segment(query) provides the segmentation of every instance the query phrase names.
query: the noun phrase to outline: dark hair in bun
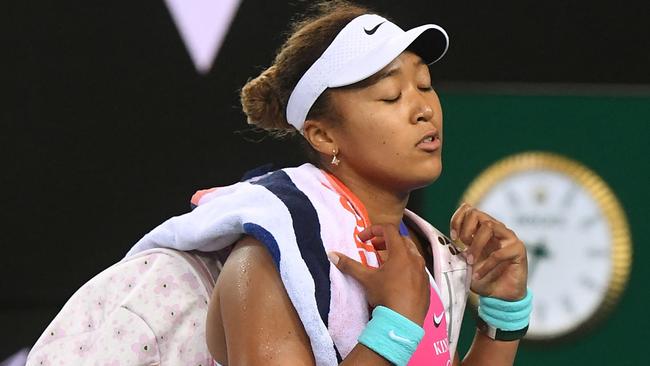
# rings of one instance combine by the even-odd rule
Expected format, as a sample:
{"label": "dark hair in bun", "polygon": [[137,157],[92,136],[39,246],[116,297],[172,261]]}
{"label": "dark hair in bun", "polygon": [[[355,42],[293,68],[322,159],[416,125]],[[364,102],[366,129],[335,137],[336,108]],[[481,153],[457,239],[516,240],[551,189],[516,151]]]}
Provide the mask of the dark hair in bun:
{"label": "dark hair in bun", "polygon": [[[356,17],[371,12],[366,8],[352,4],[346,1],[336,0],[317,3],[311,10],[313,14],[293,23],[289,37],[279,49],[272,65],[255,78],[248,81],[242,89],[240,94],[243,111],[247,116],[248,123],[268,131],[277,136],[292,135],[298,132],[286,119],[286,108],[289,97],[294,87],[305,72],[322,54],[343,27]],[[327,89],[317,100],[309,111],[307,118],[315,118],[327,116],[333,112],[329,102]]]}

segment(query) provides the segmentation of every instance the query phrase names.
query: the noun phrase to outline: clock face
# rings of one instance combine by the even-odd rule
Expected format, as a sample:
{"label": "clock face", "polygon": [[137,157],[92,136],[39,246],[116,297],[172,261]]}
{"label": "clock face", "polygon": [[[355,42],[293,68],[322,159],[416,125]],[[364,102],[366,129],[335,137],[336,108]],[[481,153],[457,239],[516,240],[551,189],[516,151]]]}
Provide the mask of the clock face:
{"label": "clock face", "polygon": [[533,308],[528,334],[528,338],[543,338],[569,332],[590,318],[604,300],[612,273],[612,233],[604,214],[590,193],[570,177],[558,172],[549,170],[531,170],[510,175],[488,191],[477,207],[493,216],[511,228],[526,245],[529,259],[529,287],[534,293]]}
{"label": "clock face", "polygon": [[[555,154],[538,152],[514,155],[496,163],[474,180],[461,199],[493,216],[512,229],[525,244],[528,251],[528,285],[533,293],[533,310],[526,339],[533,341],[545,341],[561,339],[589,328],[611,310],[618,300],[628,280],[631,263],[631,245],[627,223],[622,209],[613,193],[597,175],[579,163]],[[476,306],[476,297],[471,298]]]}

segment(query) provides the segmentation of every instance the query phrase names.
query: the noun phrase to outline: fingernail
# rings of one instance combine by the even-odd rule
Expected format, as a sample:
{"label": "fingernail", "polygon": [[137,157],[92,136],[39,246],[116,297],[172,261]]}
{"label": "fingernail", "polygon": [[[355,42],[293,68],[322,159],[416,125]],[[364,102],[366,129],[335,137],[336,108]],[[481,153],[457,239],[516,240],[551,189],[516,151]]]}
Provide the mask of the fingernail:
{"label": "fingernail", "polygon": [[339,256],[333,252],[328,252],[327,255],[328,259],[335,265],[337,265],[339,261]]}
{"label": "fingernail", "polygon": [[455,241],[457,238],[457,233],[453,228],[450,232],[450,235],[451,239]]}
{"label": "fingernail", "polygon": [[474,263],[474,259],[472,254],[468,254],[466,258],[467,258],[467,263],[471,265]]}
{"label": "fingernail", "polygon": [[474,273],[472,276],[473,279],[475,280],[479,280],[480,278],[479,279],[479,275],[478,273]]}

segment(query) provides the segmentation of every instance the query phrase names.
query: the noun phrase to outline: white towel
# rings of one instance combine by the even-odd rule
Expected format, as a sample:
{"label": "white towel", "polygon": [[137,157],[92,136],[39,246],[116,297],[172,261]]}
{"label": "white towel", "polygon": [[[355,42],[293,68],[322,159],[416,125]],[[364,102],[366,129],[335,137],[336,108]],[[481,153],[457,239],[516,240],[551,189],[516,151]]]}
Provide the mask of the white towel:
{"label": "white towel", "polygon": [[[282,169],[229,186],[204,191],[194,197],[193,202],[197,207],[189,213],[169,219],[146,235],[130,250],[127,256],[154,247],[165,247],[180,250],[216,251],[234,243],[243,235],[251,235],[265,245],[277,266],[288,295],[302,322],[310,341],[317,365],[335,365],[351,351],[369,319],[368,305],[362,287],[349,276],[345,276],[328,261],[326,253],[330,251],[340,252],[372,267],[378,267],[378,258],[370,243],[361,243],[356,235],[370,224],[363,207],[347,189],[332,176],[310,164],[305,164],[299,167]],[[436,275],[442,266],[438,257],[436,261]]]}

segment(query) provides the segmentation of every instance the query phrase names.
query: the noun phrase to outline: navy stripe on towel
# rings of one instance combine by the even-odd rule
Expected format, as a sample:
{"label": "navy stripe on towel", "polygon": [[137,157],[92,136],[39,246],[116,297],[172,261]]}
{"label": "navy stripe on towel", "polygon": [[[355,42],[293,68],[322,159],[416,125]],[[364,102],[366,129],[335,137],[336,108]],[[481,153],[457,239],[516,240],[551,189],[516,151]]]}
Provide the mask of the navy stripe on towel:
{"label": "navy stripe on towel", "polygon": [[320,224],[316,210],[306,195],[299,190],[284,171],[279,170],[253,183],[263,186],[278,197],[287,208],[291,216],[299,250],[311,274],[315,284],[315,294],[318,310],[322,320],[327,328],[330,303],[330,290],[329,263],[322,241]]}
{"label": "navy stripe on towel", "polygon": [[277,242],[271,233],[262,227],[256,224],[252,223],[244,223],[243,228],[245,233],[253,237],[265,245],[270,253],[275,264],[279,269],[279,264],[281,257],[280,251]]}
{"label": "navy stripe on towel", "polygon": [[335,344],[334,347],[336,354],[337,361],[339,364],[343,362],[343,359],[341,355],[336,346]]}

